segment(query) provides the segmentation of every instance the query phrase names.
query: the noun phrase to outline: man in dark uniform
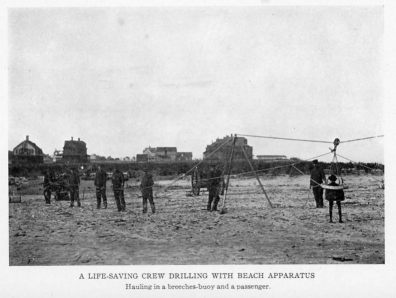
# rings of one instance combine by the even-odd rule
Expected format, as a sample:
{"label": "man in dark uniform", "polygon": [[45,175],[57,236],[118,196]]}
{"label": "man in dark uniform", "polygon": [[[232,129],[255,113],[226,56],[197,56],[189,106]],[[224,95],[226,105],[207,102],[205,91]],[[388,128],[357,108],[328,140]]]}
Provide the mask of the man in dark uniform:
{"label": "man in dark uniform", "polygon": [[98,166],[98,169],[96,173],[95,178],[94,184],[96,187],[97,207],[97,209],[100,209],[101,205],[101,198],[103,198],[103,205],[106,210],[107,206],[106,187],[107,173],[100,167],[102,166]]}
{"label": "man in dark uniform", "polygon": [[155,213],[155,205],[153,199],[153,192],[152,187],[154,184],[153,178],[151,173],[149,172],[148,168],[144,168],[144,174],[141,181],[140,188],[142,193],[143,203],[143,213],[147,213],[147,199],[149,202],[151,207],[152,213]]}
{"label": "man in dark uniform", "polygon": [[[325,198],[325,199],[329,201],[329,209],[330,223],[333,223],[332,217],[332,213],[334,201],[336,201],[337,207],[338,205],[339,222],[343,224],[342,217],[341,207],[341,203],[345,198],[343,189],[326,189]],[[332,186],[338,186],[340,185],[335,182],[338,178],[334,175],[332,175],[328,178],[331,182],[327,185]]]}
{"label": "man in dark uniform", "polygon": [[323,190],[321,186],[319,185],[326,181],[326,178],[323,169],[319,166],[318,161],[316,158],[312,163],[313,163],[313,167],[311,171],[310,182],[310,188],[312,188],[317,208],[322,208],[324,207],[323,202]]}
{"label": "man in dark uniform", "polygon": [[[217,168],[213,165],[211,165],[209,171],[207,178],[207,187],[209,194],[207,208],[208,211],[217,211],[217,206],[219,202],[222,184],[222,172]],[[213,206],[212,204],[213,201]]]}
{"label": "man in dark uniform", "polygon": [[51,199],[52,187],[53,189],[52,183],[54,183],[55,179],[53,171],[47,170],[44,175],[44,181],[43,185],[44,189],[44,196],[46,204],[50,204],[51,203]]}
{"label": "man in dark uniform", "polygon": [[70,171],[69,182],[70,198],[71,204],[70,202],[70,207],[74,207],[74,201],[77,201],[77,206],[81,208],[81,204],[79,196],[79,191],[80,179],[78,171],[76,168],[72,168],[71,173]]}
{"label": "man in dark uniform", "polygon": [[112,175],[112,180],[114,195],[118,211],[125,211],[124,189],[124,182],[125,182],[123,173],[118,169],[115,169],[115,170]]}

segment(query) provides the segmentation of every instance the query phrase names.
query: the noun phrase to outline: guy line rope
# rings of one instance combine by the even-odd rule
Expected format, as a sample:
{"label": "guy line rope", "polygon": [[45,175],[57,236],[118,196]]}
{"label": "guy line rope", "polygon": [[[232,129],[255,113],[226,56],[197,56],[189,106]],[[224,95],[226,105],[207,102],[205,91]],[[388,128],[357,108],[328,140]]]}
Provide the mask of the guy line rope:
{"label": "guy line rope", "polygon": [[[305,142],[333,144],[333,141],[316,140],[310,139],[288,138],[280,137],[268,136],[245,134],[235,134],[234,138],[235,137],[239,136],[270,139],[284,140]],[[230,177],[237,177],[242,175],[261,172],[265,172],[274,169],[286,167],[291,166],[296,169],[295,165],[300,163],[304,161],[307,161],[324,156],[332,152],[328,152],[311,158],[306,159],[293,163],[281,166],[278,166],[261,170],[241,172],[239,173],[230,175]],[[163,191],[166,192],[170,186],[171,186],[179,180],[184,178],[190,173],[197,167],[205,161],[203,158],[200,162],[195,165],[185,173],[178,176],[166,186],[164,187]],[[348,143],[358,141],[384,137],[384,135],[378,135],[374,136],[366,137],[362,138],[352,139],[340,142],[341,143]],[[211,156],[219,150],[225,145],[233,141],[232,137],[221,144],[213,151],[205,158],[207,158]],[[353,161],[338,154],[341,157],[352,162]],[[215,179],[219,177],[212,177],[214,178],[204,179],[205,180]],[[365,167],[367,166],[361,165]]]}

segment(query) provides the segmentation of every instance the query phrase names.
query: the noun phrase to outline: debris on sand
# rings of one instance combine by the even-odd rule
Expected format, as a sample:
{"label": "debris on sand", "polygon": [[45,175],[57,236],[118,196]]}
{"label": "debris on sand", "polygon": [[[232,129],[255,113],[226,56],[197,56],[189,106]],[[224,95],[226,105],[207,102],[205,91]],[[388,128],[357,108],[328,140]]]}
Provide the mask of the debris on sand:
{"label": "debris on sand", "polygon": [[18,232],[14,234],[14,237],[26,236],[26,232],[25,231],[19,232],[18,230]]}
{"label": "debris on sand", "polygon": [[73,215],[73,214],[69,212],[63,211],[59,212],[57,212],[58,215],[62,215],[68,217],[74,216]]}
{"label": "debris on sand", "polygon": [[332,257],[333,260],[343,262],[349,261],[353,261],[353,260],[352,258],[338,257]]}

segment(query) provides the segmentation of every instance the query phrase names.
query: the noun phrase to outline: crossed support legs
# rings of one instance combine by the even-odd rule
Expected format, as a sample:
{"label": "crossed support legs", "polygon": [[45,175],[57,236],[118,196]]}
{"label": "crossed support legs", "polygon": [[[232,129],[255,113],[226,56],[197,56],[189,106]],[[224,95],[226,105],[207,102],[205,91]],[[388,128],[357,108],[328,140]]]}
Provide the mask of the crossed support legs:
{"label": "crossed support legs", "polygon": [[259,184],[268,202],[271,208],[273,208],[273,206],[264,188],[258,175],[249,159],[247,155],[246,151],[243,146],[241,147],[244,154],[245,158],[247,161],[251,169],[254,173]]}
{"label": "crossed support legs", "polygon": [[[241,146],[244,156],[249,165],[251,169],[254,173],[259,184],[271,208],[273,208],[273,206],[265,190],[257,173],[249,159],[245,149],[244,146]],[[223,199],[222,209],[224,209],[227,196],[227,192],[229,183],[229,180],[231,172],[231,166],[232,160],[235,144],[235,139],[234,139],[232,151],[231,155],[229,168],[230,168],[227,179],[226,187],[225,192],[224,201]]]}

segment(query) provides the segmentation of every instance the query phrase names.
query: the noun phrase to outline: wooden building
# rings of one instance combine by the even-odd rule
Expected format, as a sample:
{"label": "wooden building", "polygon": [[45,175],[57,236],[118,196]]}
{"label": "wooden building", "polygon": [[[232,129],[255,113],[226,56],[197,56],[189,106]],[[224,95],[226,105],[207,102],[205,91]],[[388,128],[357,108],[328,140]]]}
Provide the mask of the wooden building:
{"label": "wooden building", "polygon": [[[203,155],[205,159],[214,160],[222,160],[222,161],[226,160],[230,157],[232,149],[233,144],[232,140],[233,136],[227,136],[221,139],[216,139],[216,141],[209,145],[207,145],[206,149]],[[243,147],[250,161],[253,157],[253,150],[252,146],[249,146],[246,138],[242,137],[236,137],[235,143],[234,154],[233,160],[245,160],[245,156],[243,152],[242,147]]]}
{"label": "wooden building", "polygon": [[136,161],[141,162],[162,162],[183,161],[187,161],[192,160],[192,152],[177,152],[177,147],[151,147],[149,146],[143,150],[143,154],[137,154]]}
{"label": "wooden building", "polygon": [[179,161],[191,161],[192,159],[192,152],[177,152],[176,156],[176,160]]}
{"label": "wooden building", "polygon": [[79,140],[74,140],[72,136],[71,140],[65,141],[63,149],[62,162],[69,163],[84,163],[88,162],[87,147],[85,142],[80,140],[80,138],[77,139]]}
{"label": "wooden building", "polygon": [[35,143],[29,140],[29,136],[26,136],[26,139],[19,144],[13,149],[12,154],[12,163],[43,163],[44,161],[43,162],[44,155],[42,149],[38,147]]}

